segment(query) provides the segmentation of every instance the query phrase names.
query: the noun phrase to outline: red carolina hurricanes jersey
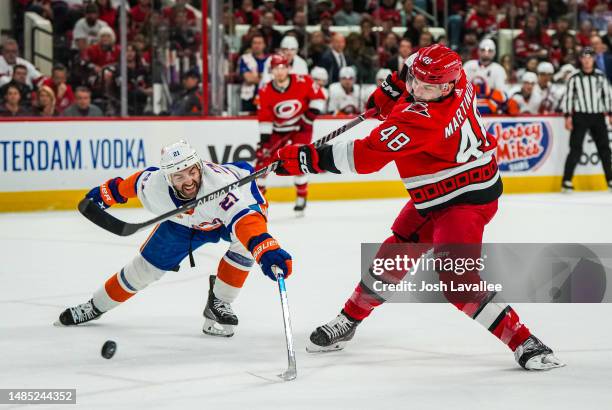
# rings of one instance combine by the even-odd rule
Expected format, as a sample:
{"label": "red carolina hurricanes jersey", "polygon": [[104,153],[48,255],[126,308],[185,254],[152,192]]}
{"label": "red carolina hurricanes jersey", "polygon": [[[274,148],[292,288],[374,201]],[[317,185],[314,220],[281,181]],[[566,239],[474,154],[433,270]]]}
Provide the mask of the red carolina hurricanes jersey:
{"label": "red carolina hurricanes jersey", "polygon": [[409,96],[400,98],[387,118],[364,139],[334,144],[332,148],[334,166],[341,172],[371,173],[377,171],[389,162],[394,161],[404,184],[408,190],[417,209],[422,212],[443,207],[453,203],[486,203],[498,198],[502,190],[501,180],[494,155],[496,146],[496,138],[487,133],[476,107],[474,89],[463,72],[451,94],[441,100],[432,102],[418,102]]}
{"label": "red carolina hurricanes jersey", "polygon": [[310,124],[311,122],[304,114],[307,110],[314,109],[323,112],[325,101],[325,96],[318,84],[314,82],[309,76],[302,75],[290,74],[290,78],[288,88],[282,90],[275,86],[274,81],[270,81],[259,91],[258,102],[258,116],[260,131],[263,134],[271,134],[273,131],[281,133],[300,130],[300,119]]}

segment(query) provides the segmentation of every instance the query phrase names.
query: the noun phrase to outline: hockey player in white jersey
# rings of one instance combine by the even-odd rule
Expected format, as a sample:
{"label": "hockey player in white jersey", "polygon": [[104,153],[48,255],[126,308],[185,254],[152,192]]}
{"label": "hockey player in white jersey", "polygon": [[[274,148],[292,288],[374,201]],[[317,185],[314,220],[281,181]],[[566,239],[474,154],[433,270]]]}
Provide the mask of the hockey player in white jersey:
{"label": "hockey player in white jersey", "polygon": [[491,89],[499,90],[504,92],[507,91],[507,75],[503,67],[498,63],[494,61],[496,50],[496,44],[490,39],[484,39],[480,42],[478,52],[479,58],[467,61],[464,65],[464,70],[466,74],[468,81],[473,82],[477,79],[483,79]]}
{"label": "hockey player in white jersey", "polygon": [[554,67],[551,62],[540,62],[537,67],[537,83],[534,88],[534,92],[541,100],[538,112],[541,114],[550,114],[558,112],[561,112],[561,101],[565,92],[565,85],[552,83],[552,79],[555,72]]}
{"label": "hockey player in white jersey", "polygon": [[[297,40],[294,36],[288,35],[281,40],[280,49],[280,53],[286,57],[289,63],[289,74],[307,75],[309,74],[308,65],[304,59],[298,54],[299,48],[299,44]],[[262,75],[262,79],[260,83],[260,88],[271,81],[272,79],[271,55],[264,63],[264,69]]]}
{"label": "hockey player in white jersey", "polygon": [[360,85],[355,83],[356,79],[356,73],[354,67],[347,66],[340,69],[339,74],[339,82],[332,83],[329,88],[328,112],[332,114],[356,114],[362,111],[366,100],[362,100],[361,88]]}
{"label": "hockey player in white jersey", "polygon": [[[267,276],[276,281],[272,266],[280,268],[286,278],[292,272],[292,258],[267,231],[267,203],[254,181],[217,199],[207,202],[157,225],[141,247],[137,256],[113,275],[96,291],[88,302],[67,309],[62,312],[56,325],[79,325],[95,319],[124,302],[169,271],[177,271],[182,260],[189,256],[192,268],[194,264],[192,251],[207,243],[216,243],[222,240],[229,243],[228,250],[220,260],[216,274],[210,276],[208,299],[204,312],[205,321],[203,332],[210,335],[228,337],[233,335],[238,319],[231,306],[238,296],[252,266],[256,261]],[[114,178],[91,190],[86,196],[103,209],[137,197],[148,211],[159,215],[174,209],[195,198],[203,196],[250,174],[254,169],[244,161],[220,165],[201,160],[195,150],[183,140],[163,148],[160,169],[150,168],[136,173],[125,179]]]}

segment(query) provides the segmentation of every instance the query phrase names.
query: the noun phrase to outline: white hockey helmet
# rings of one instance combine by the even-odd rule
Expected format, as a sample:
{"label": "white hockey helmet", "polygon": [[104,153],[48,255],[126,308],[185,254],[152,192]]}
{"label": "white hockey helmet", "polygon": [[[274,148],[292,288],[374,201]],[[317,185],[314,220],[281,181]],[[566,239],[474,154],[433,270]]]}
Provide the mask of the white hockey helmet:
{"label": "white hockey helmet", "polygon": [[392,72],[390,69],[384,68],[380,68],[377,72],[375,78],[375,80],[386,80],[388,76],[392,74]]}
{"label": "white hockey helmet", "polygon": [[194,148],[190,144],[183,140],[181,140],[163,148],[161,154],[160,168],[163,173],[168,184],[174,189],[171,179],[171,175],[195,165],[202,169],[202,161]]}
{"label": "white hockey helmet", "polygon": [[351,66],[345,66],[340,69],[339,74],[339,79],[348,78],[352,79],[356,79],[356,74],[355,69]]}
{"label": "white hockey helmet", "polygon": [[318,66],[314,66],[316,67],[313,67],[310,73],[311,77],[315,80],[323,80],[326,85],[329,77],[326,69]]}
{"label": "white hockey helmet", "polygon": [[538,74],[550,74],[550,75],[554,74],[555,70],[553,64],[549,62],[545,61],[539,63],[536,70]]}
{"label": "white hockey helmet", "polygon": [[488,50],[493,51],[494,54],[496,51],[496,46],[494,41],[488,38],[484,38],[479,44],[479,50]]}
{"label": "white hockey helmet", "polygon": [[537,82],[537,75],[534,73],[530,71],[526,71],[522,74],[521,79],[521,83],[529,83],[536,84]]}
{"label": "white hockey helmet", "polygon": [[298,50],[299,48],[299,44],[297,40],[294,36],[288,35],[281,40],[280,47],[282,49]]}

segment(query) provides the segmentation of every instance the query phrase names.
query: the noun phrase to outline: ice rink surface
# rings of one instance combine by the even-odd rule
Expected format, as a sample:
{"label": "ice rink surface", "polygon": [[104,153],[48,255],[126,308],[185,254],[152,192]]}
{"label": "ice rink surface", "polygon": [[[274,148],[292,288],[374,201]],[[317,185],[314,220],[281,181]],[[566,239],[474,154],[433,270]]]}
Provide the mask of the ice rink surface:
{"label": "ice rink surface", "polygon": [[[274,381],[274,375],[287,367],[280,305],[276,285],[255,268],[234,307],[241,321],[234,338],[212,338],[201,333],[202,313],[208,290],[208,275],[214,272],[225,245],[211,245],[196,251],[196,269],[183,262],[180,272],[172,272],[96,322],[77,328],[58,328],[51,325],[65,307],[87,301],[94,290],[135,255],[147,232],[123,239],[101,230],[75,212],[0,214],[0,388],[77,388],[77,407],[88,409],[368,409],[612,409],[612,305],[514,305],[523,321],[569,365],[547,373],[530,373],[519,369],[510,351],[489,333],[447,304],[389,304],[381,307],[359,327],[355,338],[345,351],[322,355],[307,354],[304,349],[311,330],[335,316],[358,281],[360,243],[382,241],[388,236],[390,225],[405,201],[399,200],[316,202],[309,205],[305,219],[294,219],[291,204],[271,204],[270,230],[294,257],[294,275],[286,281],[297,349],[298,379],[292,382]],[[504,195],[498,214],[485,232],[485,242],[609,242],[612,231],[612,193],[577,193],[573,195]],[[100,357],[101,345],[108,339],[118,342],[118,352],[112,360]],[[139,221],[151,217],[143,210],[123,210],[115,213],[125,220]],[[36,405],[35,409],[75,408],[71,406]],[[28,406],[0,406],[4,408],[29,408]]]}

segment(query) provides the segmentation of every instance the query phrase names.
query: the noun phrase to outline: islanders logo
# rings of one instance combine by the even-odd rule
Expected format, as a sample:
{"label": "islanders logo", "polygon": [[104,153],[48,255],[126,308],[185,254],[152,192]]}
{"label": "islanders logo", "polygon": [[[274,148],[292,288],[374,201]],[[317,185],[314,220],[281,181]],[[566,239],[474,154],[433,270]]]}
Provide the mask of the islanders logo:
{"label": "islanders logo", "polygon": [[497,150],[497,160],[500,172],[520,172],[537,169],[544,161],[550,152],[552,143],[550,126],[544,121],[493,121],[488,126],[488,132],[494,135],[498,143]]}

